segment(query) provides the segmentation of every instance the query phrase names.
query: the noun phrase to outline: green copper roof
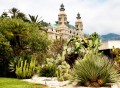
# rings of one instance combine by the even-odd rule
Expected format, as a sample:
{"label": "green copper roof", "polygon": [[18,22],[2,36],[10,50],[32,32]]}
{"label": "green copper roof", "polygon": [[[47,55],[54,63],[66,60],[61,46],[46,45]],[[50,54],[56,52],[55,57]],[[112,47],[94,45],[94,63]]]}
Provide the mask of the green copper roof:
{"label": "green copper roof", "polygon": [[[67,24],[66,26],[71,29],[74,30],[76,30],[75,26],[71,25],[72,24]],[[48,25],[54,28],[57,28],[58,26],[58,24],[50,24]]]}
{"label": "green copper roof", "polygon": [[71,29],[76,29],[75,26],[71,25],[72,24],[67,24],[67,26]]}

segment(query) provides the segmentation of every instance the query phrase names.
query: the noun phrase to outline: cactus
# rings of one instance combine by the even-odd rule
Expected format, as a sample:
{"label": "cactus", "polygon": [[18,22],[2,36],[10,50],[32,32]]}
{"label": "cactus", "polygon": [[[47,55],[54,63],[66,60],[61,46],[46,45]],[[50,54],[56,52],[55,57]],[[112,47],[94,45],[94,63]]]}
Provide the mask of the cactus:
{"label": "cactus", "polygon": [[66,50],[65,49],[62,53],[62,55],[59,55],[57,56],[55,64],[56,64],[57,68],[56,72],[58,80],[61,81],[67,80],[69,77],[69,72],[70,68],[69,64],[65,61]]}
{"label": "cactus", "polygon": [[50,77],[57,76],[57,78],[59,81],[63,81],[68,79],[69,77],[69,72],[70,68],[69,64],[67,64],[66,60],[65,62],[65,57],[67,50],[66,52],[66,48],[64,48],[64,52],[63,50],[62,55],[58,54],[58,55],[55,59],[53,58],[46,58],[46,60],[42,67],[41,68],[40,75],[43,76],[49,76]]}
{"label": "cactus", "polygon": [[112,48],[111,52],[114,57],[114,59],[115,63],[118,68],[118,69],[120,73],[120,48],[117,48],[113,47],[113,50]]}

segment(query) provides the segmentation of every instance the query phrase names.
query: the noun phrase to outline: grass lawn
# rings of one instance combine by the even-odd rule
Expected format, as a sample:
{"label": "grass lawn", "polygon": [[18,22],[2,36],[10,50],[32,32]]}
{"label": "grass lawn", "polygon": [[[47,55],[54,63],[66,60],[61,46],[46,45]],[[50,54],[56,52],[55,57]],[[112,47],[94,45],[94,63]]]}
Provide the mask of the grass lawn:
{"label": "grass lawn", "polygon": [[38,84],[34,84],[22,81],[18,79],[12,78],[0,78],[0,88],[48,88],[44,85]]}

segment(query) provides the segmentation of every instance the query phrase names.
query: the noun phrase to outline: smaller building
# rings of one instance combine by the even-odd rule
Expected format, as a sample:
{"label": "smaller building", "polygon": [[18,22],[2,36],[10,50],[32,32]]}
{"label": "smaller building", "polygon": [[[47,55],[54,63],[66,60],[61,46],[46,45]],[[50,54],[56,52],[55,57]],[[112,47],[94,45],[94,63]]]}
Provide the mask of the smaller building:
{"label": "smaller building", "polygon": [[100,43],[103,44],[99,47],[99,51],[100,50],[113,49],[113,45],[115,48],[120,48],[120,40],[111,40],[107,41]]}
{"label": "smaller building", "polygon": [[63,4],[61,4],[59,11],[60,9],[60,11],[58,15],[58,21],[55,22],[57,23],[53,25],[49,25],[47,28],[47,32],[50,39],[62,39],[60,38],[64,39],[68,39],[74,36],[74,35],[78,35],[79,37],[83,37],[83,26],[79,12],[77,15],[75,23],[75,26],[69,24],[69,22],[67,20],[67,14],[65,13],[65,9]]}
{"label": "smaller building", "polygon": [[113,59],[114,57],[112,53],[111,52],[112,48],[113,50],[113,46],[116,48],[120,48],[120,40],[111,40],[107,41],[100,43],[102,44],[99,48],[99,50],[103,52],[103,55],[104,53],[107,57],[108,55],[108,58]]}

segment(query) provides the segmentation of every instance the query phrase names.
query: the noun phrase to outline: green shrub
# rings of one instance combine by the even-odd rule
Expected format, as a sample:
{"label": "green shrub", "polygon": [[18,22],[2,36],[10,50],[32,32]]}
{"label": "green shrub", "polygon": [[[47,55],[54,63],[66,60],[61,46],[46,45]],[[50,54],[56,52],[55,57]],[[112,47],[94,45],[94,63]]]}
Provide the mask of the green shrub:
{"label": "green shrub", "polygon": [[54,59],[52,58],[46,58],[45,62],[40,69],[40,74],[39,72],[40,76],[48,77],[52,77],[56,76],[56,67],[54,61]]}
{"label": "green shrub", "polygon": [[[9,71],[9,66],[8,66],[10,61],[15,61],[13,60],[17,57],[21,57],[24,53],[30,54],[28,55],[32,55],[36,54],[36,57],[38,61],[42,63],[43,61],[44,60],[40,58],[45,58],[48,49],[51,41],[48,38],[48,37],[44,31],[40,30],[39,31],[40,27],[37,26],[37,25],[33,23],[25,22],[23,20],[19,19],[4,18],[0,18],[0,69],[1,67],[0,72],[0,76],[12,76],[11,72],[10,74]],[[41,27],[42,25],[42,27],[45,25],[41,24],[42,23],[44,22],[40,22]]]}
{"label": "green shrub", "polygon": [[62,53],[62,55],[58,54],[59,55],[55,58],[57,59],[51,58],[47,58],[45,62],[40,71],[40,75],[43,76],[48,77],[52,77],[57,76],[57,79],[60,81],[69,80],[67,79],[71,76],[69,75],[70,67],[69,65],[65,60],[66,51],[64,50]]}
{"label": "green shrub", "polygon": [[28,78],[32,77],[34,73],[35,73],[37,68],[36,64],[36,60],[34,59],[31,60],[29,64],[27,61],[28,60],[21,60],[21,58],[18,62],[18,64],[16,66],[16,71],[15,72],[18,78]]}
{"label": "green shrub", "polygon": [[72,76],[71,81],[77,81],[78,83],[79,84],[85,86],[91,86],[96,87],[103,86],[107,83],[116,82],[118,77],[117,71],[114,68],[114,63],[113,63],[107,59],[107,58],[95,55],[88,53],[90,54],[84,55],[86,56],[82,59],[77,60],[73,68],[71,74],[72,72]]}
{"label": "green shrub", "polygon": [[51,65],[46,65],[42,67],[40,71],[40,76],[49,77],[55,77],[56,75],[56,67],[52,65],[50,66]]}

